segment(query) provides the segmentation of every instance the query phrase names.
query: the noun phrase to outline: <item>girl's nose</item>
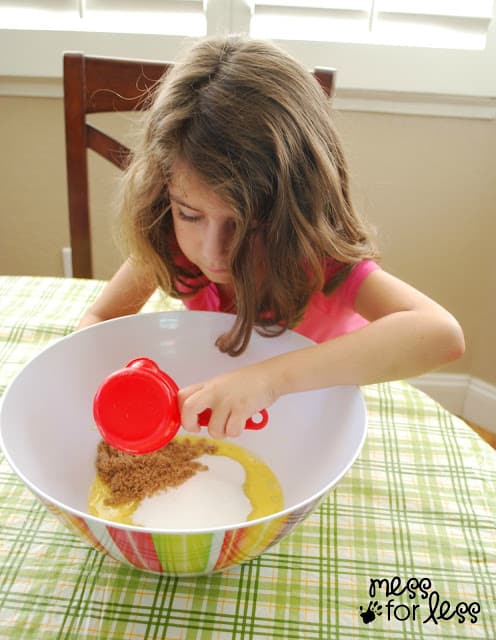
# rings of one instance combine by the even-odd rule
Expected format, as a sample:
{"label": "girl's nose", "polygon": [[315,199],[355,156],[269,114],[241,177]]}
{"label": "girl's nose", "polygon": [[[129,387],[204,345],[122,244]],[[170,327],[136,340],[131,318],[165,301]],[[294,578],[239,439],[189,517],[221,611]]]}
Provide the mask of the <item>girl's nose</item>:
{"label": "girl's nose", "polygon": [[224,261],[229,252],[232,241],[234,230],[234,224],[230,221],[225,221],[221,223],[213,222],[208,225],[204,239],[204,245],[205,253],[211,261]]}

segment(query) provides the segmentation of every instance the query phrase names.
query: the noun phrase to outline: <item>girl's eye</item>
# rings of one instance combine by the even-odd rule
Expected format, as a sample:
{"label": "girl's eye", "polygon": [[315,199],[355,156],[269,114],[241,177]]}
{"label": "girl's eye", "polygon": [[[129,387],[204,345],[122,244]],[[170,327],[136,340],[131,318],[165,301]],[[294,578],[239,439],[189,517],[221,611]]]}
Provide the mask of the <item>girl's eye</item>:
{"label": "girl's eye", "polygon": [[192,214],[187,214],[183,211],[182,210],[178,210],[178,217],[182,220],[186,222],[190,222],[193,223],[198,222],[201,218],[200,216],[190,215]]}

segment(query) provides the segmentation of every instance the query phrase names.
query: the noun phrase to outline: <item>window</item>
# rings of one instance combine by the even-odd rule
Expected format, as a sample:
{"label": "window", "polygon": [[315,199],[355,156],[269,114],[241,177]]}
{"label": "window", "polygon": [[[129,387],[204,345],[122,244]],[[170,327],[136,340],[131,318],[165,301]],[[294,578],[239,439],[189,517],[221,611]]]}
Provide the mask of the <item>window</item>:
{"label": "window", "polygon": [[295,0],[255,0],[250,29],[254,36],[287,39],[361,43],[463,49],[483,49],[486,45],[486,39],[493,12],[493,0],[349,0],[311,0],[307,2]]}
{"label": "window", "polygon": [[[338,100],[344,96],[353,99],[355,108],[364,109],[372,97],[378,110],[384,110],[387,101],[394,100],[399,111],[410,112],[412,102],[422,101],[412,109],[417,113],[443,113],[448,115],[477,113],[477,117],[496,117],[496,34],[495,1],[488,0],[253,0],[250,32],[253,36],[272,38],[310,67],[318,65],[335,66],[338,70]],[[444,104],[440,112],[432,103],[440,101]]]}
{"label": "window", "polygon": [[361,108],[372,99],[381,111],[385,102],[396,101],[400,111],[413,102],[422,102],[422,113],[432,101],[444,101],[450,111],[463,103],[472,111],[476,102],[487,117],[494,117],[496,93],[496,47],[495,2],[490,0],[47,0],[0,0],[0,93],[29,92],[29,83],[36,95],[44,84],[48,95],[61,95],[62,55],[63,50],[80,50],[92,54],[167,60],[174,60],[189,38],[196,38],[206,34],[240,32],[274,40],[308,67],[333,66],[338,69],[337,103],[352,99],[356,108]]}
{"label": "window", "polygon": [[48,0],[36,2],[32,0],[0,0],[0,23],[3,28],[43,30],[90,31],[113,33],[146,33],[186,35],[194,37],[206,35],[206,19],[203,0]]}

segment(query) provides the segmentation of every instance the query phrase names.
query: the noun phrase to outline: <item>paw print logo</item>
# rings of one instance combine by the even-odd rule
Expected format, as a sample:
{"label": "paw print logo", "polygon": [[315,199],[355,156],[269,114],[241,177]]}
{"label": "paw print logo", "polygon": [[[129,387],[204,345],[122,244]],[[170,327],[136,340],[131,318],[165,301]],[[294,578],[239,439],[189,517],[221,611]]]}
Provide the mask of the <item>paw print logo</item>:
{"label": "paw print logo", "polygon": [[382,615],[382,606],[376,601],[370,601],[367,609],[364,611],[362,606],[360,606],[360,611],[361,611],[360,615],[364,623],[368,624],[374,621],[376,617]]}

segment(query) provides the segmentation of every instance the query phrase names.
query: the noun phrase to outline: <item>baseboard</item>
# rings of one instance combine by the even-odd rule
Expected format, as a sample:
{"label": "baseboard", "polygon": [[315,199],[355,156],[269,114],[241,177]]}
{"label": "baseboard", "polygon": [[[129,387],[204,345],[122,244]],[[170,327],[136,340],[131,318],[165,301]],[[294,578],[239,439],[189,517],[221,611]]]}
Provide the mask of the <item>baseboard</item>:
{"label": "baseboard", "polygon": [[482,380],[467,375],[461,374],[431,373],[409,380],[409,382],[429,395],[451,412],[479,425],[488,431],[496,433],[496,386],[488,384]]}

